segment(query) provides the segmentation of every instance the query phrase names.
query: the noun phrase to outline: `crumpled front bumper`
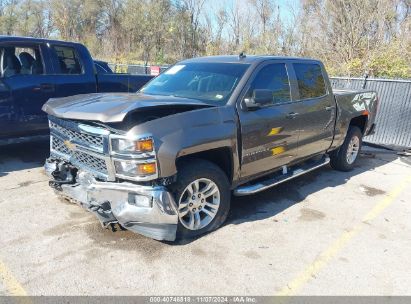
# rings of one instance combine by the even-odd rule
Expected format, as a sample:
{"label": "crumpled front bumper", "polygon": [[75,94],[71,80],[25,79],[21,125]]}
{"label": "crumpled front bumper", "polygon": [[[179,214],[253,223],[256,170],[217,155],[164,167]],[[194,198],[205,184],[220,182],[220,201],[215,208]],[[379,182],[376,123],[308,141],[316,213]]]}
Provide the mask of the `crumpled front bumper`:
{"label": "crumpled front bumper", "polygon": [[[59,190],[65,196],[73,200],[97,216],[103,226],[106,227],[110,224],[117,223],[129,230],[157,240],[175,241],[178,219],[176,204],[172,196],[165,187],[159,186],[144,186],[126,182],[102,182],[98,181],[90,174],[84,171],[78,171],[75,184],[63,184],[59,185]],[[48,176],[53,179],[52,173],[56,168],[56,164],[54,160],[48,159],[45,165],[45,170]],[[145,207],[139,206],[135,202],[141,199],[148,203]]]}

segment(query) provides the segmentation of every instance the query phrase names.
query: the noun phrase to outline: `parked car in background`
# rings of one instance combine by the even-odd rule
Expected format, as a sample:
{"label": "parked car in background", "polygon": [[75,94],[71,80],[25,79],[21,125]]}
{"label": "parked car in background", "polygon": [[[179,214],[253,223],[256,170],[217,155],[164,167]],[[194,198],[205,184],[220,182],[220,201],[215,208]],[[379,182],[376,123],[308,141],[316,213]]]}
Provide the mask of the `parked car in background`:
{"label": "parked car in background", "polygon": [[48,99],[80,94],[102,92],[135,92],[153,76],[147,75],[114,74],[106,62],[98,61],[93,61],[90,54],[85,46],[79,43],[42,39],[22,37],[0,36],[0,145],[30,140],[49,135],[47,116],[41,109],[43,105]]}
{"label": "parked car in background", "polygon": [[185,60],[172,67],[148,83],[136,94],[91,94],[50,100],[43,108],[49,115],[51,131],[51,155],[44,166],[51,179],[50,184],[57,192],[74,200],[95,214],[104,226],[118,223],[124,228],[160,240],[173,240],[177,237],[191,238],[213,230],[222,225],[229,212],[231,195],[247,195],[259,192],[330,163],[333,168],[344,171],[351,170],[356,163],[361,147],[362,137],[373,132],[377,108],[377,94],[372,90],[352,91],[333,91],[323,64],[316,60],[267,56],[219,56]]}

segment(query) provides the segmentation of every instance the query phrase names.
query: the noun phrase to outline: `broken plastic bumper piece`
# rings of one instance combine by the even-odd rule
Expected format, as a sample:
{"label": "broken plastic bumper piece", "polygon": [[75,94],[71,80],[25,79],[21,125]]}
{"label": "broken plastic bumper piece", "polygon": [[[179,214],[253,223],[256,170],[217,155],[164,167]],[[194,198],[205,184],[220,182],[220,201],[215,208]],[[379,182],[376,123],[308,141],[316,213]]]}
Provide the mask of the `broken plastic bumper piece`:
{"label": "broken plastic bumper piece", "polygon": [[[97,216],[103,226],[107,228],[109,225],[117,223],[126,229],[154,239],[160,240],[175,241],[178,219],[176,204],[170,192],[164,186],[145,186],[127,182],[102,182],[95,179],[93,175],[84,171],[75,172],[76,178],[70,177],[62,180],[56,180],[56,170],[59,170],[58,165],[55,161],[50,159],[46,161],[45,167],[46,173],[53,179],[49,184],[63,195],[79,204]],[[72,182],[67,181],[72,178]]]}

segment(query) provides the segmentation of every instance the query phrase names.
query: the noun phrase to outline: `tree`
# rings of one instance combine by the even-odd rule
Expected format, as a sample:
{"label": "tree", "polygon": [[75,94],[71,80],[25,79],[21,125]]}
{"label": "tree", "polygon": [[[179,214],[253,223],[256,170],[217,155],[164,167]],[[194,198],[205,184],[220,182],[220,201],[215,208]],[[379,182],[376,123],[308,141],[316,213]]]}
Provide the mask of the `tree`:
{"label": "tree", "polygon": [[244,51],[248,54],[280,54],[313,57],[323,60],[331,74],[361,76],[367,69],[373,76],[390,77],[411,77],[411,0],[301,0],[293,7],[284,7],[284,0],[236,0],[224,1],[194,0],[0,0],[0,34],[58,38],[86,43],[93,56],[115,63],[173,63],[179,60],[195,56],[222,54],[237,54]]}

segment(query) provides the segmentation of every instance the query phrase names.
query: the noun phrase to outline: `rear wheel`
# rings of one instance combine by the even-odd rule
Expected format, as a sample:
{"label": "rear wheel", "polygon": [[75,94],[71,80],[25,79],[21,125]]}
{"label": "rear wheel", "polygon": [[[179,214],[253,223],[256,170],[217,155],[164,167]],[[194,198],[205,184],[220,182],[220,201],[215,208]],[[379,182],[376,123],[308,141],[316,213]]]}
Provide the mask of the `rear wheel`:
{"label": "rear wheel", "polygon": [[338,149],[330,153],[331,164],[332,168],[342,171],[349,171],[353,169],[360,153],[361,148],[362,144],[362,134],[361,130],[357,127],[351,126],[348,131],[344,142],[342,146]]}
{"label": "rear wheel", "polygon": [[182,163],[178,170],[178,178],[172,189],[178,206],[178,214],[179,220],[177,232],[177,238],[192,238],[216,229],[222,225],[227,218],[230,206],[230,192],[228,180],[225,174],[219,167],[212,163],[204,160],[194,159],[193,160]]}

